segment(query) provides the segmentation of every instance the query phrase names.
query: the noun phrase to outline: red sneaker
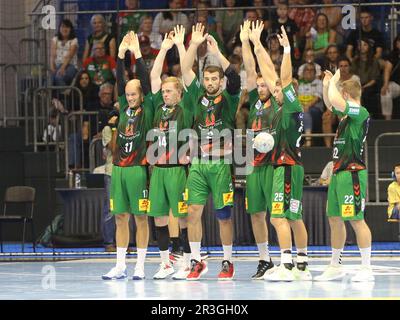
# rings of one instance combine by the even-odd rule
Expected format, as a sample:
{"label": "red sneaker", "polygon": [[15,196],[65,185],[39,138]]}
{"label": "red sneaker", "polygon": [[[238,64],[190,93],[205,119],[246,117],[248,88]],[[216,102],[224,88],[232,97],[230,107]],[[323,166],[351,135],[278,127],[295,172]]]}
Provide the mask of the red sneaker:
{"label": "red sneaker", "polygon": [[234,268],[233,263],[227,260],[223,260],[225,261],[222,261],[222,269],[218,276],[218,280],[222,280],[222,281],[226,280],[230,280],[234,278],[235,272]]}
{"label": "red sneaker", "polygon": [[192,259],[191,262],[191,268],[190,272],[187,277],[186,280],[191,281],[195,281],[200,279],[200,277],[208,272],[207,264],[203,261],[200,262],[196,260]]}

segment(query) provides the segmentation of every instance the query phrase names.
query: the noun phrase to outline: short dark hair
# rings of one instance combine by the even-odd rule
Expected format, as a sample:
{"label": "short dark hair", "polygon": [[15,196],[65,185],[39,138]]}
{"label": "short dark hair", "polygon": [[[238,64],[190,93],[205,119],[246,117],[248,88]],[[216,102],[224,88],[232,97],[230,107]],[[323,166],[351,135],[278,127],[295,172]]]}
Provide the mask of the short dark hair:
{"label": "short dark hair", "polygon": [[68,40],[72,40],[72,39],[76,38],[75,30],[73,25],[71,21],[68,19],[63,19],[59,25],[57,35],[58,40],[63,40],[62,37],[60,30],[61,26],[63,25],[70,29],[70,33],[68,39]]}
{"label": "short dark hair", "polygon": [[219,77],[222,79],[224,76],[224,72],[222,68],[218,66],[210,65],[206,67],[205,66],[204,73],[206,72],[213,73],[217,72],[219,73]]}
{"label": "short dark hair", "polygon": [[340,57],[339,57],[337,62],[338,64],[342,61],[347,61],[351,67],[351,63],[350,58],[349,60],[346,56],[342,56]]}
{"label": "short dark hair", "polygon": [[400,163],[398,163],[394,165],[393,170],[395,170],[395,168],[400,167]]}

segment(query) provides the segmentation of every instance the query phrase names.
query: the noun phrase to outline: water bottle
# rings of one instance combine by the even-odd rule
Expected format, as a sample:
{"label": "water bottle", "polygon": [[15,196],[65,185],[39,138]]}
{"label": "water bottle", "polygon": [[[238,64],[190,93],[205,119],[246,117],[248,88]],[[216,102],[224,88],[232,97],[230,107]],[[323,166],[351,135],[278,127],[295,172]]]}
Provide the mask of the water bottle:
{"label": "water bottle", "polygon": [[72,170],[69,170],[68,173],[68,184],[69,188],[73,188],[74,180],[74,175]]}
{"label": "water bottle", "polygon": [[81,187],[81,177],[79,173],[76,173],[75,176],[75,187],[76,189],[80,189]]}

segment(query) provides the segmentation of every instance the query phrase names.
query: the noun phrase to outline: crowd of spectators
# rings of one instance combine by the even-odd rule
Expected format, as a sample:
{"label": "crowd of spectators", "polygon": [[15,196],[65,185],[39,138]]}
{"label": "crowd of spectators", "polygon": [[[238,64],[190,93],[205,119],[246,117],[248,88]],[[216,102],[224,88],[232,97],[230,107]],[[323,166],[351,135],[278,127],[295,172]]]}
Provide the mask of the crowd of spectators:
{"label": "crowd of spectators", "polygon": [[[67,19],[62,21],[56,34],[51,43],[50,69],[53,75],[54,86],[73,85],[80,89],[83,95],[83,109],[92,111],[101,106],[99,88],[110,88],[115,84],[116,50],[119,41],[128,30],[133,30],[138,33],[143,57],[149,72],[159,51],[164,35],[172,30],[175,25],[184,25],[186,32],[186,47],[191,39],[192,24],[199,22],[205,25],[206,31],[215,38],[221,50],[241,75],[242,89],[246,89],[246,75],[243,69],[243,59],[241,51],[240,26],[244,20],[256,21],[260,20],[264,21],[264,29],[261,39],[269,53],[278,73],[282,58],[282,51],[276,35],[284,25],[292,47],[292,55],[294,71],[298,81],[298,94],[305,112],[305,129],[307,133],[333,133],[339,120],[325,108],[322,99],[322,87],[321,83],[324,69],[333,72],[340,68],[342,81],[353,77],[359,81],[363,89],[362,102],[374,118],[391,119],[400,107],[392,101],[400,96],[400,36],[396,37],[391,52],[389,44],[385,43],[385,35],[374,24],[374,15],[364,6],[358,13],[357,28],[353,30],[343,30],[341,23],[342,17],[341,7],[311,7],[315,1],[305,0],[275,1],[251,0],[247,1],[225,0],[192,0],[189,5],[197,11],[176,11],[186,6],[189,2],[182,0],[168,0],[168,7],[171,11],[120,13],[112,18],[119,31],[113,34],[104,16],[97,14],[91,17],[91,32],[84,43],[79,44],[73,24]],[[218,64],[217,59],[207,52],[206,43],[199,46],[196,62],[193,67],[201,79],[204,68],[208,65]],[[163,70],[163,77],[172,75],[181,76],[178,50],[169,50]],[[126,56],[126,78],[135,77],[135,57]],[[125,7],[120,9],[136,10],[141,8],[140,0],[125,0]],[[332,138],[319,139],[325,146],[331,146]],[[276,8],[268,10],[259,8],[272,3]],[[223,6],[228,10],[212,10],[212,6]],[[78,57],[79,45],[84,46],[83,55]],[[253,8],[246,11],[236,8],[249,5]],[[314,140],[306,139],[306,146],[314,145]],[[322,0],[324,4],[331,5],[334,0]],[[307,7],[294,8],[294,5],[311,5]],[[110,99],[115,102],[117,97],[113,94]],[[101,125],[97,134],[102,131]]]}

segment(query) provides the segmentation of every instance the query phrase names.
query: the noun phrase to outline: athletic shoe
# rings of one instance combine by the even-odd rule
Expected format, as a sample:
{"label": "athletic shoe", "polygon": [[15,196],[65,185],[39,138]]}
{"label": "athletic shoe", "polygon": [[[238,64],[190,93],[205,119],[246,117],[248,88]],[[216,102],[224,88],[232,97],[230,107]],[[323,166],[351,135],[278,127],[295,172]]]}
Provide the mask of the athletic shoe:
{"label": "athletic shoe", "polygon": [[121,280],[127,278],[126,268],[122,270],[116,267],[114,267],[106,274],[102,276],[102,279],[105,280]]}
{"label": "athletic shoe", "polygon": [[292,269],[294,276],[296,281],[310,281],[312,280],[312,276],[308,268],[308,264],[306,263],[298,263],[296,267]]}
{"label": "athletic shoe", "polygon": [[371,267],[367,266],[362,266],[356,274],[356,275],[351,278],[351,281],[354,282],[371,282],[375,281],[374,275],[373,275]]}
{"label": "athletic shoe", "polygon": [[343,270],[342,266],[337,266],[329,265],[321,275],[314,277],[314,280],[317,281],[330,281],[339,280],[345,277],[346,276],[346,272]]}
{"label": "athletic shoe", "polygon": [[171,252],[169,255],[169,259],[172,266],[178,265],[177,266],[181,264],[183,259],[183,252]]}
{"label": "athletic shoe", "polygon": [[175,272],[173,267],[172,265],[168,265],[164,263],[161,263],[158,271],[153,277],[153,279],[160,280],[160,279],[164,279],[168,276],[174,273]]}
{"label": "athletic shoe", "polygon": [[268,262],[264,260],[259,260],[259,264],[258,264],[256,273],[251,277],[254,280],[262,280],[266,274],[268,274],[272,273],[275,268],[275,266],[271,260]]}
{"label": "athletic shoe", "polygon": [[208,272],[207,264],[203,261],[200,262],[194,259],[192,259],[191,262],[191,268],[190,272],[187,277],[186,280],[191,281],[195,281],[200,279],[200,277]]}
{"label": "athletic shoe", "polygon": [[135,268],[134,274],[132,278],[132,280],[144,280],[145,278],[145,274],[143,269],[139,268]]}
{"label": "athletic shoe", "polygon": [[227,260],[223,260],[222,263],[222,267],[221,271],[218,276],[218,280],[224,281],[225,280],[232,280],[235,274],[233,263]]}
{"label": "athletic shoe", "polygon": [[172,279],[177,280],[185,280],[189,274],[190,272],[190,268],[188,267],[181,267],[172,277]]}
{"label": "athletic shoe", "polygon": [[264,279],[268,281],[288,281],[286,282],[294,281],[295,279],[292,269],[293,269],[293,265],[291,264],[282,264],[278,267],[274,269],[276,270],[270,274],[264,276]]}

